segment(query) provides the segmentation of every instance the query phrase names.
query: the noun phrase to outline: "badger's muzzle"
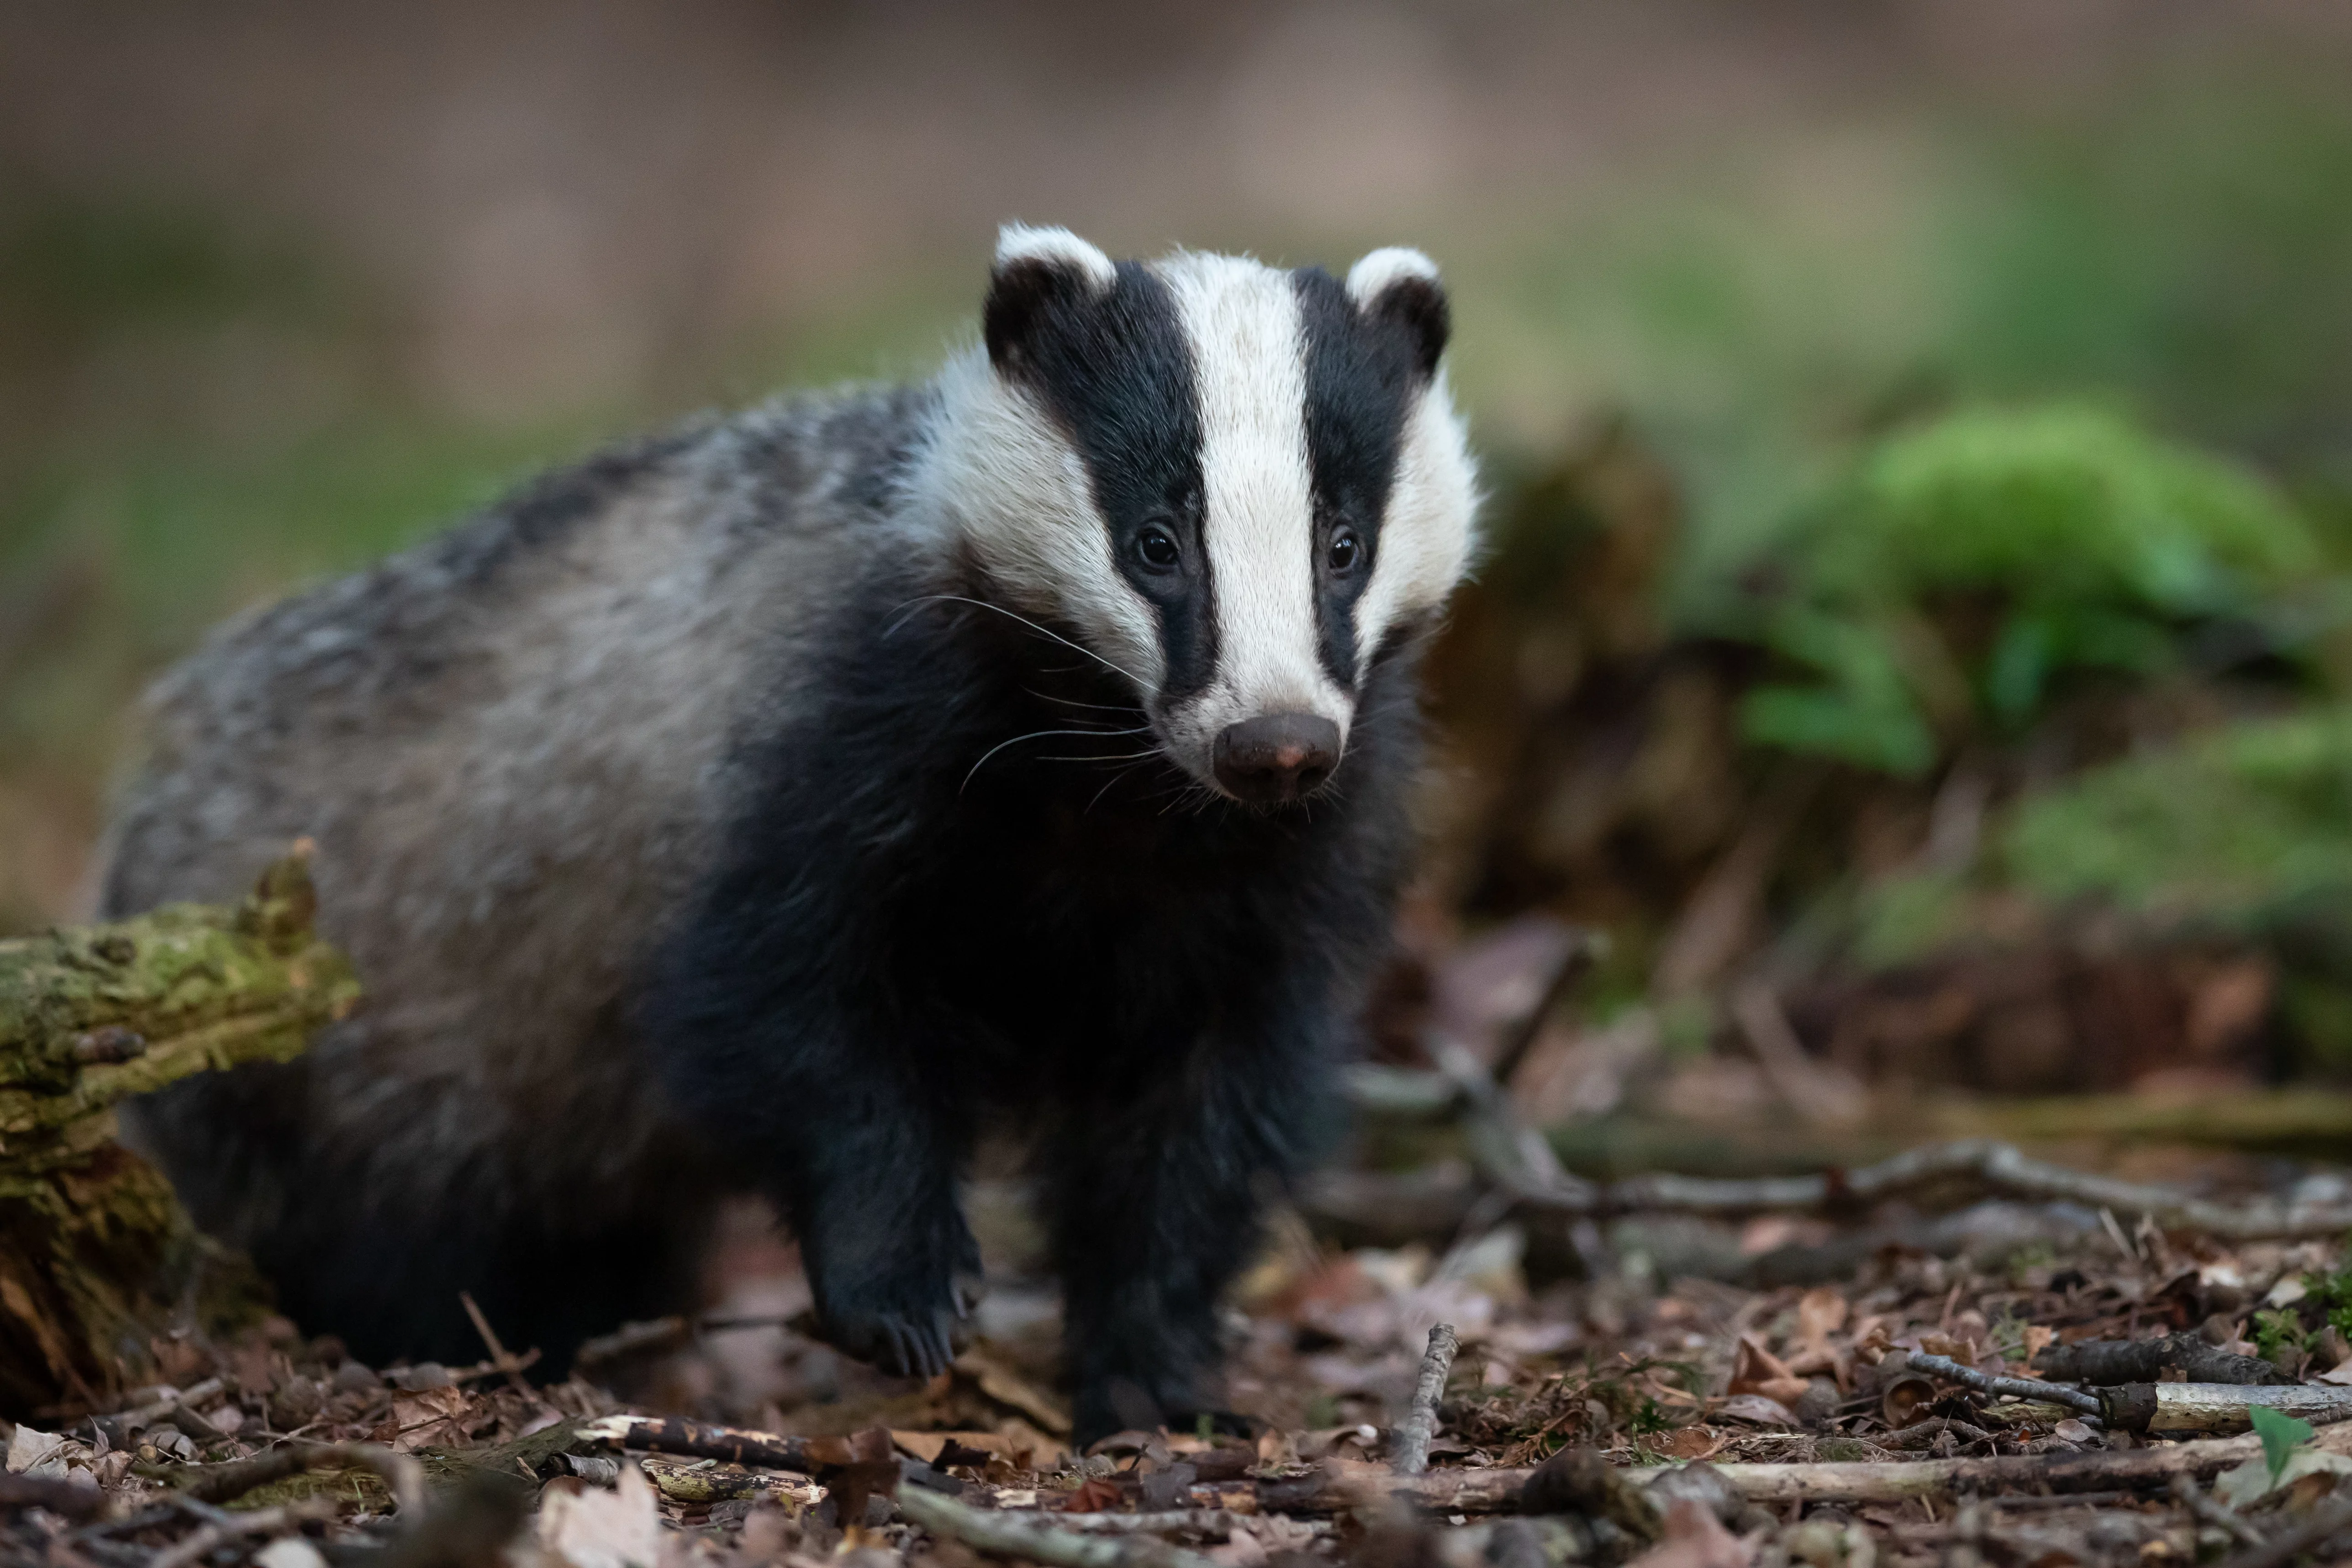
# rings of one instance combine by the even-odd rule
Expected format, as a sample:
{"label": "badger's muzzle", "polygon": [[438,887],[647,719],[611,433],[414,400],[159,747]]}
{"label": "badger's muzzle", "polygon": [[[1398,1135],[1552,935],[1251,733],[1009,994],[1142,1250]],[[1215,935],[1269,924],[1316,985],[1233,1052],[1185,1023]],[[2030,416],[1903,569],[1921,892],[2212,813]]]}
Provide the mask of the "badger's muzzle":
{"label": "badger's muzzle", "polygon": [[1341,732],[1334,721],[1311,713],[1282,712],[1264,715],[1230,725],[1219,733],[1213,748],[1213,769],[1220,785],[1246,803],[1271,804],[1297,800],[1327,782],[1340,758]]}

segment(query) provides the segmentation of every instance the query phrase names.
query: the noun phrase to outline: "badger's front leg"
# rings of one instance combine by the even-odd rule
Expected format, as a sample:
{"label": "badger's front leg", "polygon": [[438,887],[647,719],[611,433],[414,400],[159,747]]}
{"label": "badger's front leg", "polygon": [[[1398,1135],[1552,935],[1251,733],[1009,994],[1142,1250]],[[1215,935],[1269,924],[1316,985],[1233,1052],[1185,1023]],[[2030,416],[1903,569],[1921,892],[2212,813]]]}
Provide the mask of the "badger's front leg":
{"label": "badger's front leg", "polygon": [[906,1042],[909,1021],[861,1009],[840,998],[803,996],[793,1007],[738,1036],[734,1050],[717,1047],[724,1034],[714,1029],[698,1058],[674,1068],[673,1079],[698,1122],[740,1152],[761,1185],[784,1211],[799,1240],[824,1336],[841,1350],[898,1374],[929,1377],[945,1369],[953,1354],[950,1334],[961,1310],[959,1275],[978,1276],[980,1256],[957,1202],[956,1178],[969,1144],[969,1121],[950,1087],[919,1068]]}
{"label": "badger's front leg", "polygon": [[1076,1396],[1076,1437],[1082,1444],[1117,1430],[1184,1421],[1216,1409],[1220,1298],[1256,1246],[1265,1203],[1309,1152],[1325,1102],[1320,1041],[1306,1025],[1253,1039],[1204,1042],[1189,1060],[1165,1062],[1136,1096],[1120,1103],[1089,1100],[1073,1107],[1051,1158],[1054,1241],[1065,1292],[1066,1347]]}

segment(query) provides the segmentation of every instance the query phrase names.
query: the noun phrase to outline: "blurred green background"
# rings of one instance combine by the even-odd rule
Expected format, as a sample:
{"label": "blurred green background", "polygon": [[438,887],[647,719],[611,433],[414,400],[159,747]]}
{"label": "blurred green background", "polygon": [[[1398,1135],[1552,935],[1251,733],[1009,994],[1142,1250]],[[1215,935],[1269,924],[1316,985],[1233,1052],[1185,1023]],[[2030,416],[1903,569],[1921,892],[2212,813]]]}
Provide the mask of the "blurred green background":
{"label": "blurred green background", "polygon": [[221,617],[416,539],[532,468],[614,434],[806,381],[919,374],[967,327],[998,220],[1064,222],[1125,254],[1181,242],[1339,266],[1379,243],[1417,243],[1444,265],[1457,308],[1454,371],[1493,479],[1495,554],[1438,658],[1435,690],[1456,777],[1419,909],[1420,958],[1530,912],[1603,925],[1617,942],[1587,1012],[1653,1007],[1670,1040],[1715,1037],[1730,988],[1769,984],[1807,1046],[1862,1076],[2020,1091],[2352,1072],[2352,11],[2281,2],[1329,5],[225,5],[18,4],[0,12],[0,933],[82,910],[108,779],[127,753],[140,685]]}

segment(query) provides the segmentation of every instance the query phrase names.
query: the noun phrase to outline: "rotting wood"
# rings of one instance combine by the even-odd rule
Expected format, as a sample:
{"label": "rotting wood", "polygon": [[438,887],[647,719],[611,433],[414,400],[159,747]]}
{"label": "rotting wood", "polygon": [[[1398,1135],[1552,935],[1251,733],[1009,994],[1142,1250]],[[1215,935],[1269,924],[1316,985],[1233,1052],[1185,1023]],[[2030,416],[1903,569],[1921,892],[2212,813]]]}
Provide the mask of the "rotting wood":
{"label": "rotting wood", "polygon": [[306,845],[266,871],[254,893],[236,907],[173,905],[131,920],[0,942],[0,1407],[27,1411],[67,1404],[102,1407],[122,1388],[153,1377],[146,1346],[192,1300],[205,1327],[218,1328],[257,1314],[267,1299],[250,1268],[197,1234],[161,1174],[115,1142],[114,1104],[200,1071],[293,1058],[319,1027],[348,1014],[360,992],[348,963],[315,935]]}

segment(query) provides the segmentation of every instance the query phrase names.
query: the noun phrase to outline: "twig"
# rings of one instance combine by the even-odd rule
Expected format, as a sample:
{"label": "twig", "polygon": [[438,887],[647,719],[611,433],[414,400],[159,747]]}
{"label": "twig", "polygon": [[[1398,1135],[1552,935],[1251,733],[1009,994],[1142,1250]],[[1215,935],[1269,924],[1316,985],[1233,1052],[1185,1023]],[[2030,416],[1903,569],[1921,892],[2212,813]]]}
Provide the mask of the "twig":
{"label": "twig", "polygon": [[301,1502],[212,1519],[152,1559],[148,1568],[185,1568],[200,1561],[226,1541],[244,1536],[275,1535],[310,1520],[332,1517],[333,1507],[320,1500],[307,1500]]}
{"label": "twig", "polygon": [[184,1412],[200,1425],[205,1433],[217,1435],[216,1430],[193,1408],[194,1404],[222,1393],[226,1386],[224,1379],[215,1376],[198,1383],[164,1399],[116,1414],[112,1418],[125,1429],[152,1426]]}
{"label": "twig", "polygon": [[492,1363],[506,1377],[514,1389],[527,1395],[534,1394],[530,1385],[520,1374],[519,1361],[502,1344],[484,1314],[467,1290],[460,1289],[458,1297],[478,1332],[489,1351]]}
{"label": "twig", "polygon": [[2265,1537],[2240,1514],[2210,1496],[2191,1477],[2177,1476],[2172,1479],[2170,1494],[2200,1520],[2224,1531],[2242,1546],[2258,1549],[2265,1544]]}
{"label": "twig", "polygon": [[2352,1526],[2352,1499],[2338,1499],[2315,1510],[2304,1521],[2257,1546],[2225,1560],[2221,1568],[2282,1568],[2298,1555],[2320,1547]]}
{"label": "twig", "polygon": [[581,1429],[581,1436],[625,1449],[698,1458],[711,1458],[814,1475],[825,1465],[851,1462],[822,1452],[825,1439],[812,1440],[674,1418],[614,1415],[590,1422]]}
{"label": "twig", "polygon": [[1990,1394],[2066,1405],[2094,1418],[2105,1417],[2105,1406],[2098,1396],[2056,1384],[2028,1379],[1994,1376],[1941,1355],[1916,1352],[1911,1353],[1906,1363],[1909,1367]]}
{"label": "twig", "polygon": [[[2257,1438],[2242,1436],[2122,1450],[1902,1461],[1822,1462],[1796,1464],[1725,1463],[1715,1466],[1746,1500],[1759,1502],[1898,1502],[1913,1498],[2029,1489],[2074,1492],[2166,1487],[2176,1474],[2207,1479],[2262,1453]],[[1367,1495],[1393,1498],[1434,1513],[1515,1512],[1533,1468],[1439,1468],[1413,1477],[1398,1477],[1371,1463],[1327,1460],[1320,1473],[1299,1481],[1261,1483],[1260,1511],[1329,1514],[1361,1506]],[[2329,1452],[2352,1447],[2352,1432],[2332,1427],[2319,1440]],[[1671,1470],[1660,1467],[1623,1472],[1643,1484]]]}
{"label": "twig", "polygon": [[251,1458],[215,1465],[181,1468],[173,1474],[183,1497],[204,1504],[224,1504],[266,1485],[308,1471],[341,1468],[365,1468],[381,1478],[402,1512],[413,1515],[423,1509],[425,1495],[424,1468],[416,1459],[381,1445],[365,1443],[313,1444],[295,1442]]}
{"label": "twig", "polygon": [[1868,1108],[1868,1092],[1854,1076],[1832,1063],[1818,1061],[1805,1050],[1773,989],[1759,980],[1738,987],[1731,999],[1731,1011],[1775,1095],[1803,1121],[1819,1126],[1849,1125],[1864,1117]]}
{"label": "twig", "polygon": [[1460,1344],[1454,1324],[1440,1322],[1431,1329],[1408,1415],[1395,1430],[1391,1468],[1399,1476],[1415,1476],[1428,1469],[1428,1448],[1438,1426],[1437,1405],[1444,1395],[1447,1380]]}
{"label": "twig", "polygon": [[1552,971],[1536,1004],[1512,1023],[1498,1041],[1489,1075],[1497,1085],[1507,1087],[1540,1033],[1543,1025],[1596,960],[1606,953],[1610,945],[1605,934],[1579,927],[1569,931],[1569,943]]}
{"label": "twig", "polygon": [[986,1510],[975,1509],[918,1485],[900,1485],[896,1493],[897,1507],[907,1519],[935,1536],[957,1541],[976,1550],[1030,1560],[1055,1568],[1215,1568],[1214,1560],[1146,1534],[1096,1535],[1047,1521],[1042,1515],[1017,1510]]}
{"label": "twig", "polygon": [[1128,1513],[1108,1512],[1053,1514],[1052,1521],[1058,1527],[1088,1534],[1188,1534],[1213,1540],[1229,1539],[1234,1525],[1234,1515],[1226,1509],[1190,1509]]}
{"label": "twig", "polygon": [[0,1508],[39,1508],[62,1519],[78,1521],[94,1518],[110,1507],[109,1494],[96,1488],[77,1485],[61,1479],[0,1472]]}

